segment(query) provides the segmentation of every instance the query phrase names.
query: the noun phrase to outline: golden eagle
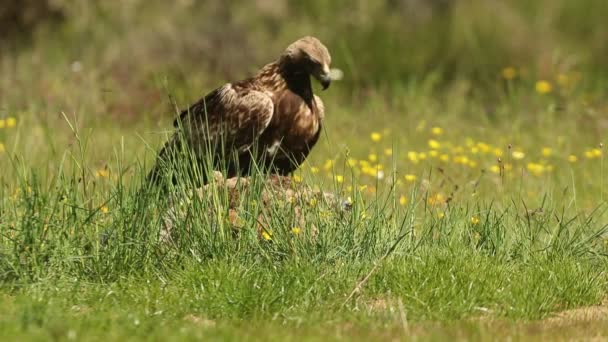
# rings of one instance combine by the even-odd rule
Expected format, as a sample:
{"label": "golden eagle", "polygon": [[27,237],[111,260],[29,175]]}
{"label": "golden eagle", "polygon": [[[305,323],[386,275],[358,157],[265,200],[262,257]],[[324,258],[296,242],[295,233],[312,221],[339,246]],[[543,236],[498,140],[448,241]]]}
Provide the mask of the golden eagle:
{"label": "golden eagle", "polygon": [[204,182],[210,166],[215,170],[226,171],[227,177],[242,176],[250,173],[254,165],[268,172],[283,175],[291,174],[304,161],[319,138],[324,116],[324,107],[320,98],[313,94],[310,77],[317,79],[325,91],[330,85],[330,69],[331,57],[326,47],[316,38],[308,36],[300,39],[289,45],[277,60],[264,66],[255,76],[235,83],[228,83],[214,90],[182,112],[174,122],[175,132],[159,153],[156,164],[148,176],[149,182],[156,183],[170,171],[174,182],[180,171],[175,166],[180,164],[179,159],[190,155],[196,166],[197,178],[201,176]]}

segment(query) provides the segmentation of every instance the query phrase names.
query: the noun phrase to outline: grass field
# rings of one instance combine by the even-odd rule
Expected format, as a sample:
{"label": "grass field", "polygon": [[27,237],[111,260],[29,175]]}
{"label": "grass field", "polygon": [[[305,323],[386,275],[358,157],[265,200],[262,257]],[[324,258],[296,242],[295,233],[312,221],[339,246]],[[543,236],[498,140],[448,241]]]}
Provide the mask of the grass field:
{"label": "grass field", "polygon": [[[118,4],[92,4],[57,1],[66,19],[59,23],[42,23],[29,37],[12,41],[0,56],[0,334],[11,340],[201,339],[311,340],[368,339],[471,340],[510,339],[562,340],[607,338],[608,234],[606,150],[608,73],[604,61],[608,32],[602,20],[608,12],[604,1],[520,1],[487,3],[463,1],[396,2],[360,1],[342,15],[349,2],[238,1],[229,6],[214,2],[176,1],[173,5],[135,0]],[[305,34],[315,34],[325,42],[345,77],[321,93],[327,111],[324,135],[309,159],[293,177],[295,184],[334,193],[342,206],[323,200],[285,201],[278,197],[270,206],[260,205],[263,175],[254,175],[252,191],[243,195],[234,217],[230,216],[226,189],[213,189],[203,199],[178,192],[171,199],[187,214],[174,225],[170,244],[163,239],[163,219],[169,200],[137,191],[177,111],[223,82],[243,78],[277,56],[288,43]],[[488,12],[501,13],[492,20],[481,14]],[[260,214],[268,222],[260,233]]]}

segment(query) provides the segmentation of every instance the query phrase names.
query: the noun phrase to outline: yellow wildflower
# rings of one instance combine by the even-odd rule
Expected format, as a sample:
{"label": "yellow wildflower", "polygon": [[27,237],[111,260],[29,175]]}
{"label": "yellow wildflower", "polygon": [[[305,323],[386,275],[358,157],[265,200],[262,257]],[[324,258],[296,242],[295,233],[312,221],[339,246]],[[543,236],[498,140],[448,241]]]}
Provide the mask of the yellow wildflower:
{"label": "yellow wildflower", "polygon": [[428,146],[432,149],[439,149],[441,145],[440,144],[437,140],[431,139],[429,140],[428,141]]}
{"label": "yellow wildflower", "polygon": [[6,126],[6,121],[4,119],[0,119],[0,129],[5,128]]}
{"label": "yellow wildflower", "polygon": [[293,178],[294,182],[298,183],[302,182],[302,178],[301,176],[296,174],[297,175],[293,175]]}
{"label": "yellow wildflower", "polygon": [[500,167],[497,165],[492,165],[490,168],[490,170],[492,173],[499,174],[500,172]]}
{"label": "yellow wildflower", "polygon": [[331,169],[332,169],[333,165],[334,165],[334,161],[330,159],[327,159],[324,164],[323,167],[324,170],[327,171]]}
{"label": "yellow wildflower", "polygon": [[262,232],[262,237],[267,241],[273,240],[272,239],[272,232],[264,229]]}
{"label": "yellow wildflower", "polygon": [[572,155],[572,154],[568,156],[568,161],[572,163],[574,163],[578,161],[578,159],[576,155]]}
{"label": "yellow wildflower", "polygon": [[17,122],[16,118],[12,117],[8,117],[6,120],[6,127],[9,128],[15,127]]}
{"label": "yellow wildflower", "polygon": [[376,132],[372,132],[370,136],[371,140],[375,142],[379,142],[380,141],[382,137],[380,133]]}
{"label": "yellow wildflower", "polygon": [[498,148],[494,148],[493,150],[493,154],[497,157],[501,157],[503,155],[503,151],[502,150]]}
{"label": "yellow wildflower", "polygon": [[317,167],[312,166],[310,169],[311,173],[316,174],[319,172],[319,168]]}
{"label": "yellow wildflower", "polygon": [[417,181],[415,180],[417,179],[416,175],[410,174],[406,174],[404,177],[406,181],[411,182]]}
{"label": "yellow wildflower", "polygon": [[344,177],[341,175],[335,175],[335,181],[340,184],[344,182]]}
{"label": "yellow wildflower", "polygon": [[422,152],[418,153],[418,158],[421,160],[425,160],[427,157],[426,153]]}
{"label": "yellow wildflower", "polygon": [[541,152],[544,157],[548,157],[552,155],[552,149],[548,147],[543,147]]}
{"label": "yellow wildflower", "polygon": [[506,67],[502,69],[501,73],[503,78],[507,80],[511,80],[515,78],[517,76],[517,72],[515,68],[513,67]]}
{"label": "yellow wildflower", "polygon": [[101,169],[96,171],[95,176],[99,178],[108,178],[109,176],[109,171],[105,169]]}
{"label": "yellow wildflower", "polygon": [[295,235],[299,235],[301,232],[301,228],[299,227],[293,227],[291,230],[291,232]]}
{"label": "yellow wildflower", "polygon": [[527,166],[528,171],[537,176],[540,176],[545,170],[545,169],[544,165],[537,163],[528,163]]}
{"label": "yellow wildflower", "polygon": [[105,214],[109,212],[109,208],[106,206],[102,206],[100,209],[101,212]]}
{"label": "yellow wildflower", "polygon": [[441,204],[445,202],[445,198],[441,193],[437,193],[437,194],[432,196],[428,198],[428,202],[430,206],[431,205]]}
{"label": "yellow wildflower", "polygon": [[490,150],[490,145],[487,144],[482,142],[478,142],[477,145],[478,149],[484,154],[489,152]]}
{"label": "yellow wildflower", "polygon": [[480,219],[476,216],[472,216],[471,218],[471,222],[473,225],[477,225],[480,221]]}
{"label": "yellow wildflower", "polygon": [[602,152],[601,149],[597,148],[593,148],[595,149],[592,149],[592,152],[595,157],[600,157],[602,156]]}
{"label": "yellow wildflower", "polygon": [[432,150],[428,153],[430,157],[436,158],[439,154],[439,152],[435,150]]}
{"label": "yellow wildflower", "polygon": [[525,153],[521,151],[513,151],[512,153],[512,157],[517,160],[521,160],[521,159],[525,158]]}
{"label": "yellow wildflower", "polygon": [[405,206],[408,202],[407,198],[406,197],[402,195],[401,197],[400,195],[399,201],[400,205]]}
{"label": "yellow wildflower", "polygon": [[446,162],[450,161],[449,160],[449,155],[445,154],[441,154],[443,155],[439,155],[441,156],[439,157],[441,161]]}
{"label": "yellow wildflower", "polygon": [[409,160],[414,163],[418,163],[418,154],[415,152],[411,151],[407,153],[407,155]]}
{"label": "yellow wildflower", "polygon": [[393,152],[392,148],[387,148],[384,150],[384,154],[387,156],[392,156]]}
{"label": "yellow wildflower", "polygon": [[4,153],[5,151],[5,145],[2,143],[0,143],[0,153]]}
{"label": "yellow wildflower", "polygon": [[348,166],[351,167],[355,167],[357,163],[357,160],[352,158],[348,158],[347,161]]}
{"label": "yellow wildflower", "polygon": [[431,132],[433,135],[438,136],[442,135],[443,133],[443,129],[440,127],[432,127]]}
{"label": "yellow wildflower", "polygon": [[368,155],[368,160],[372,162],[376,162],[378,158],[376,154],[372,153]]}
{"label": "yellow wildflower", "polygon": [[443,219],[445,217],[445,213],[443,212],[439,212],[437,215],[439,219]]}
{"label": "yellow wildflower", "polygon": [[537,93],[542,94],[547,94],[552,92],[552,84],[549,82],[544,80],[540,80],[536,82],[535,88]]}

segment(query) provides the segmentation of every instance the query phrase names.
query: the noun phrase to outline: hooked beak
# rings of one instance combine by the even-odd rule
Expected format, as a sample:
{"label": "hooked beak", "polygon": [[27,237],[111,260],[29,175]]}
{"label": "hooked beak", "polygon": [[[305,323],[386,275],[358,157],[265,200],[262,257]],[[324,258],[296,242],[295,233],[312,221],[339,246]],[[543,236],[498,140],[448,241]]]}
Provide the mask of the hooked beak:
{"label": "hooked beak", "polygon": [[322,86],[322,89],[325,90],[330,86],[332,80],[330,76],[329,66],[324,66],[323,70],[321,70],[319,74],[315,75],[315,78],[319,81]]}

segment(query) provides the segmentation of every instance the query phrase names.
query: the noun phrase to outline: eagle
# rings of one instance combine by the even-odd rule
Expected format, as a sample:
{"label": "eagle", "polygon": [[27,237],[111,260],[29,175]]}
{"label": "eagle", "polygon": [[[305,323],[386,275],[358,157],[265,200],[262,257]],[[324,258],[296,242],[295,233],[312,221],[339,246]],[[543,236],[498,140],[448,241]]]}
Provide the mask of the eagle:
{"label": "eagle", "polygon": [[[207,183],[210,171],[223,171],[228,178],[249,175],[255,169],[284,176],[289,175],[303,163],[318,140],[322,128],[325,110],[322,100],[312,92],[311,76],[319,82],[324,90],[330,86],[331,80],[330,73],[331,57],[329,51],[318,38],[306,36],[290,44],[276,61],[267,64],[252,77],[236,82],[226,84],[212,91],[182,112],[174,123],[175,130],[159,153],[154,166],[148,176],[148,182],[153,185],[170,178],[174,181],[188,171],[198,182]],[[187,171],[176,166],[184,164],[184,157],[186,163],[195,166]]]}

